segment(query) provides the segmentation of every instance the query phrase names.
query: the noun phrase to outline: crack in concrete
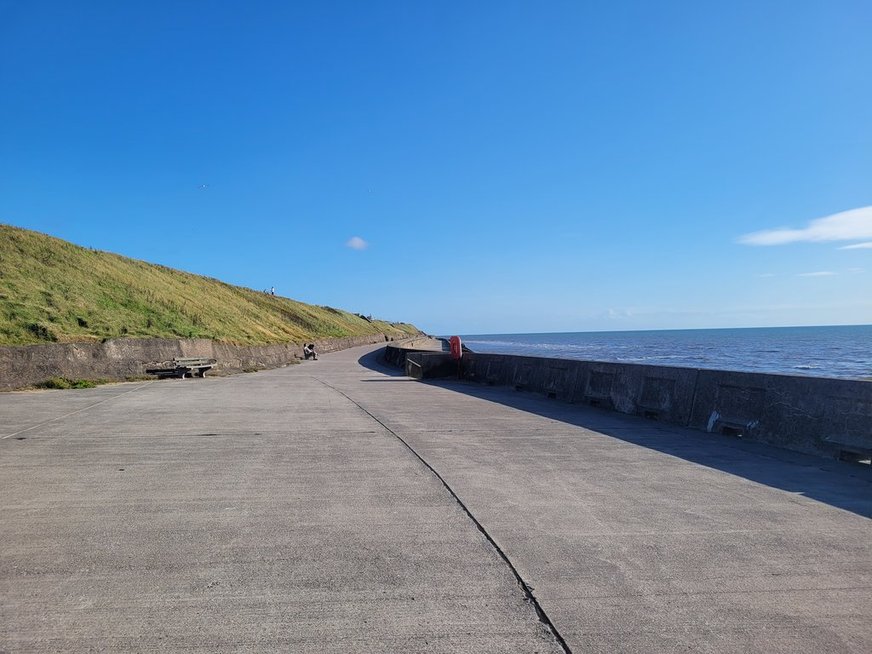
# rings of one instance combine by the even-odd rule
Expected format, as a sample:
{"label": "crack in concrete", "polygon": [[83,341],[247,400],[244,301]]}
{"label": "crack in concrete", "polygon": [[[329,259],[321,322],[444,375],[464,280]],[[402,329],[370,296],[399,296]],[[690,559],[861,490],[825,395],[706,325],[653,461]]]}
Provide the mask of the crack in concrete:
{"label": "crack in concrete", "polygon": [[534,594],[533,589],[522,577],[516,567],[503,550],[438,471],[419,454],[410,444],[392,429],[359,403],[342,391],[321,379],[313,376],[315,380],[346,398],[398,440],[417,459],[435,476],[507,566],[527,601],[533,608],[539,621],[548,629],[565,654],[572,654],[570,647],[546,613]]}

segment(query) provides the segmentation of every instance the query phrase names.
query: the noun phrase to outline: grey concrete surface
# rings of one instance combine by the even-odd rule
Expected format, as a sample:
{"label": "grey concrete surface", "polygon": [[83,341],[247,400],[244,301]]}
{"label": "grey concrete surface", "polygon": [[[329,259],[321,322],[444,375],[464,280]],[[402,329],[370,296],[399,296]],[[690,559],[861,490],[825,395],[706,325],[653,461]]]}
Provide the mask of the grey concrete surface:
{"label": "grey concrete surface", "polygon": [[[0,651],[559,652],[561,646],[537,616],[496,545],[529,586],[572,652],[872,652],[872,537],[870,475],[858,467],[666,426],[614,413],[580,408],[513,391],[461,383],[419,383],[383,369],[359,347],[294,367],[234,377],[119,385],[90,390],[0,395]],[[491,537],[488,541],[448,489],[399,439],[403,439],[438,474]]]}

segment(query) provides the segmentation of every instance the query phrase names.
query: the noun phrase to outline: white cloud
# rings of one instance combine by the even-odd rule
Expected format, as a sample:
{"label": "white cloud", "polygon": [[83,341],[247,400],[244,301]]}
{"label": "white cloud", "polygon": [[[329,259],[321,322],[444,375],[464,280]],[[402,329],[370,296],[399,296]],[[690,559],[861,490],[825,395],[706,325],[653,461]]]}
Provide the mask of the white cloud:
{"label": "white cloud", "polygon": [[[848,241],[872,238],[872,205],[838,213],[811,221],[806,227],[801,229],[783,228],[753,232],[739,237],[738,242],[746,245],[765,246],[778,245],[796,242]],[[866,244],[857,244],[849,247],[872,247]]]}
{"label": "white cloud", "polygon": [[833,276],[837,274],[837,273],[830,271],[818,271],[814,272],[801,273],[796,276],[805,277],[818,277]]}
{"label": "white cloud", "polygon": [[764,273],[757,275],[760,278],[773,278],[777,276],[773,273]]}
{"label": "white cloud", "polygon": [[625,308],[627,309],[617,308],[609,308],[605,315],[607,318],[612,320],[630,318],[634,317],[635,313],[634,309]]}
{"label": "white cloud", "polygon": [[362,250],[366,249],[369,245],[367,241],[362,238],[358,236],[354,236],[346,242],[346,246],[352,249],[358,250]]}
{"label": "white cloud", "polygon": [[863,242],[845,246],[838,248],[842,250],[863,249],[872,249],[872,241],[868,242]]}

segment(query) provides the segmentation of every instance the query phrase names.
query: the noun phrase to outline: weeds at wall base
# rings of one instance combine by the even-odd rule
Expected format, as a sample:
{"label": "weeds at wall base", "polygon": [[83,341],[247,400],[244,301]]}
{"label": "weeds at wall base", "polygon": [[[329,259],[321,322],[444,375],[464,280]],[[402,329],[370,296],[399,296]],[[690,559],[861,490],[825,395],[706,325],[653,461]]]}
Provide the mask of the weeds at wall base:
{"label": "weeds at wall base", "polygon": [[53,377],[34,385],[35,388],[44,389],[80,389],[93,388],[100,385],[111,383],[109,380],[99,379],[95,380],[81,379],[70,379],[63,377]]}

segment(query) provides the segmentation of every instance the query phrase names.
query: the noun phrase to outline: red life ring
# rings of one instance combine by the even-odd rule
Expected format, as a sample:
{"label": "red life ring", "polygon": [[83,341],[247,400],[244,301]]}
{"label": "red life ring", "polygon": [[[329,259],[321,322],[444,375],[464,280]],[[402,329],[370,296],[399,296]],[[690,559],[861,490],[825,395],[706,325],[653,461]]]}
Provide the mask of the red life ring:
{"label": "red life ring", "polygon": [[462,347],[461,340],[459,336],[452,336],[449,340],[450,349],[451,357],[456,360],[461,359],[462,355]]}

